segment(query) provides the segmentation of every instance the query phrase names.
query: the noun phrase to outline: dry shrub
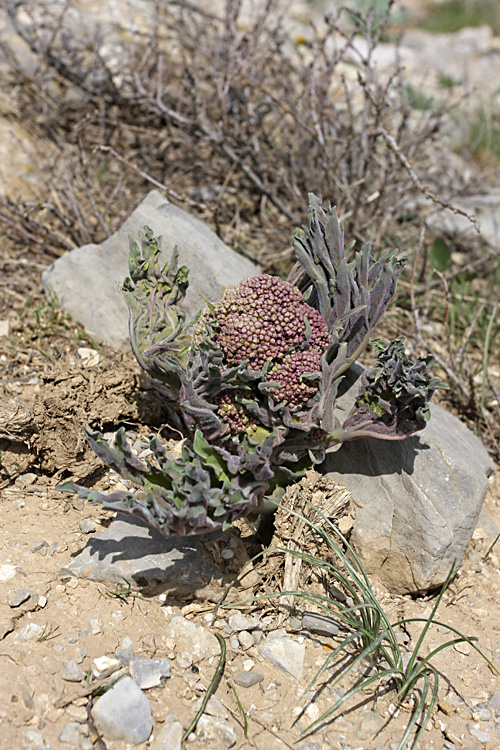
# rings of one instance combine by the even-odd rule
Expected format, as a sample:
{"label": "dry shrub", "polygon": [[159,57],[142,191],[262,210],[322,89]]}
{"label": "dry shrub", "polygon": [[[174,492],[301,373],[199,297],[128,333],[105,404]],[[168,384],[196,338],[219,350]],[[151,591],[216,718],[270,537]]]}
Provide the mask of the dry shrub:
{"label": "dry shrub", "polygon": [[[404,204],[414,190],[446,200],[462,178],[443,165],[436,139],[444,114],[443,110],[416,111],[408,97],[399,63],[386,72],[377,70],[376,53],[385,25],[372,14],[349,14],[349,27],[340,12],[312,30],[308,41],[296,39],[280,0],[263,0],[250,18],[244,17],[239,0],[227,0],[220,17],[186,3],[152,4],[148,39],[139,33],[126,45],[89,32],[69,5],[27,2],[8,3],[10,18],[35,57],[35,68],[28,74],[12,49],[7,50],[11,64],[11,86],[17,101],[17,117],[31,124],[51,145],[49,169],[52,199],[33,205],[4,204],[3,217],[37,235],[58,251],[108,235],[152,185],[163,188],[172,199],[187,200],[208,214],[225,238],[235,242],[251,228],[261,247],[254,252],[263,263],[272,263],[268,249],[286,254],[292,229],[303,222],[307,192],[321,194],[336,204],[349,236],[387,242],[394,234]],[[266,244],[258,234],[266,231]]]}

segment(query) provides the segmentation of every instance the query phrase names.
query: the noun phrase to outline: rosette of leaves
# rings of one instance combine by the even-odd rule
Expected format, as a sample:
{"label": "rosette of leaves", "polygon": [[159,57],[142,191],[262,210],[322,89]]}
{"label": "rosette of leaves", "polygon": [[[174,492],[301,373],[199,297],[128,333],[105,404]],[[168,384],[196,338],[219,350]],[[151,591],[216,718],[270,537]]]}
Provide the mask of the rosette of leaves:
{"label": "rosette of leaves", "polygon": [[386,439],[401,439],[425,427],[430,396],[442,384],[427,373],[433,359],[424,356],[412,363],[405,354],[401,338],[387,346],[380,344],[377,365],[365,375],[353,412],[342,426],[335,418],[336,391],[343,375],[367,346],[374,328],[394,295],[403,264],[392,250],[375,259],[368,243],[349,260],[341,225],[333,208],[322,206],[320,198],[310,194],[310,225],[297,231],[292,239],[298,261],[287,281],[264,274],[243,281],[205,309],[195,321],[186,321],[181,305],[188,285],[188,268],[179,267],[176,250],[169,264],[159,265],[161,242],[146,226],[138,243],[131,239],[129,260],[130,274],[121,289],[129,305],[131,345],[140,365],[157,380],[162,381],[184,422],[187,434],[181,460],[170,459],[157,439],[150,438],[156,465],[135,458],[120,431],[112,447],[97,433],[86,432],[88,440],[101,459],[140,488],[106,496],[68,483],[64,488],[128,513],[138,514],[164,534],[194,534],[224,527],[239,517],[257,510],[268,495],[279,496],[287,484],[324,459],[326,448],[335,443],[371,435]]}
{"label": "rosette of leaves", "polygon": [[134,454],[126,438],[124,428],[119,428],[110,445],[101,434],[84,428],[85,435],[91,447],[104,463],[135,486],[131,489],[119,490],[107,494],[80,486],[72,482],[66,482],[58,489],[76,493],[92,502],[100,502],[105,507],[141,518],[165,536],[176,535],[182,536],[199,534],[226,528],[237,519],[257,509],[273,473],[263,451],[259,456],[245,449],[244,440],[239,451],[228,451],[222,446],[209,444],[198,430],[193,439],[182,446],[181,457],[173,458],[154,434],[149,437],[150,457],[141,460]]}
{"label": "rosette of leaves", "polygon": [[375,366],[363,374],[360,389],[351,413],[337,434],[340,442],[365,437],[375,437],[391,440],[401,440],[425,428],[430,416],[429,402],[436,389],[447,388],[440,379],[431,377],[428,370],[434,363],[432,356],[422,356],[413,362],[407,355],[404,348],[404,338],[399,338],[387,344],[379,339],[371,340],[379,354]]}

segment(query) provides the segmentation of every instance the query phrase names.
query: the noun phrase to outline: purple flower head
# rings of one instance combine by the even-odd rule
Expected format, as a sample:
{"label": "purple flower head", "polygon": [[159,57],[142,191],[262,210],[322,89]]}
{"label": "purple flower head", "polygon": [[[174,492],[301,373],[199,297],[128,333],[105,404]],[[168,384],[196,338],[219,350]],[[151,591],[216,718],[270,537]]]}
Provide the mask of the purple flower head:
{"label": "purple flower head", "polygon": [[[273,366],[269,373],[270,380],[279,384],[278,388],[271,388],[270,392],[274,401],[284,403],[292,409],[302,406],[315,396],[318,391],[318,383],[321,369],[320,362],[320,354],[314,349],[294,352],[284,357],[283,361]],[[317,373],[316,379],[307,379],[302,376]]]}
{"label": "purple flower head", "polygon": [[328,347],[329,337],[327,325],[320,313],[305,302],[299,288],[277,277],[264,274],[244,280],[237,286],[226,291],[222,298],[213,307],[213,317],[215,322],[214,341],[223,353],[225,362],[229,367],[247,361],[249,369],[261,370],[267,362],[279,359],[299,348],[307,347],[321,354]]}

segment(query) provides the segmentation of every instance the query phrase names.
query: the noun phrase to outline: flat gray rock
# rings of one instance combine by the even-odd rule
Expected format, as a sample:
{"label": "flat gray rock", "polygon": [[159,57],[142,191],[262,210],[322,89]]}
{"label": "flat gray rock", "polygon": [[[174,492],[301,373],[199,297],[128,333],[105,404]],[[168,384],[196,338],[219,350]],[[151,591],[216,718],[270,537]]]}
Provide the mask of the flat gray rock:
{"label": "flat gray rock", "polygon": [[109,526],[91,537],[83,551],[61,570],[60,576],[67,575],[109,583],[124,584],[124,579],[147,595],[155,595],[164,591],[181,596],[189,595],[205,587],[213,580],[223,583],[222,574],[208,561],[203,545],[203,539],[213,538],[214,534],[198,537],[173,538],[167,539],[139,519],[119,513]]}
{"label": "flat gray rock", "polygon": [[118,288],[128,273],[129,234],[136,238],[145,224],[151,228],[154,235],[163,237],[162,263],[168,262],[175,245],[179,250],[179,263],[190,268],[189,285],[184,304],[188,319],[194,316],[205,304],[205,300],[214,301],[220,297],[224,289],[234,285],[244,278],[258,274],[258,269],[253,263],[227,246],[199,219],[171,203],[158,191],[151,191],[116,233],[99,245],[89,244],[73,250],[55,261],[41,276],[48,298],[55,298],[59,306],[70,313],[73,318],[99,339],[115,347],[128,347],[128,308]]}
{"label": "flat gray rock", "polygon": [[248,672],[244,671],[235,676],[234,681],[238,686],[245,688],[249,688],[254,686],[264,680],[264,676],[258,673],[254,672]]}
{"label": "flat gray rock", "polygon": [[131,676],[142,690],[150,689],[150,688],[162,685],[171,674],[170,663],[167,659],[148,659],[138,658],[130,660],[130,672]]}
{"label": "flat gray rock", "polygon": [[302,627],[312,633],[325,637],[333,637],[337,635],[339,631],[339,627],[337,622],[333,618],[326,615],[315,613],[304,613],[302,621]]}
{"label": "flat gray rock", "polygon": [[15,590],[12,594],[9,599],[9,605],[11,608],[15,608],[19,607],[22,603],[26,602],[30,597],[30,591],[24,588],[20,588]]}
{"label": "flat gray rock", "polygon": [[105,739],[121,741],[132,744],[139,744],[148,740],[151,734],[153,723],[151,708],[148,700],[133,679],[128,676],[120,680],[96,702],[92,710],[92,717],[99,731],[104,735]]}
{"label": "flat gray rock", "polygon": [[273,667],[294,677],[300,680],[303,671],[305,654],[305,646],[291,639],[280,637],[273,638],[268,638],[266,642],[261,644],[258,648],[260,653]]}
{"label": "flat gray rock", "polygon": [[63,680],[73,682],[79,682],[86,678],[87,673],[73,660],[69,660],[62,667],[60,672],[60,676]]}
{"label": "flat gray rock", "polygon": [[[344,443],[338,451],[329,454],[320,469],[329,477],[347,487],[354,499],[355,518],[351,541],[367,573],[376,578],[394,594],[423,592],[444,584],[455,559],[457,569],[461,564],[475,528],[488,487],[488,477],[495,467],[481,441],[458,419],[438,406],[431,404],[431,418],[425,430],[402,441],[386,441],[369,438]],[[337,415],[341,424],[349,413],[358,389],[357,383],[339,398]],[[355,365],[347,375],[351,382],[362,373],[362,368]]]}

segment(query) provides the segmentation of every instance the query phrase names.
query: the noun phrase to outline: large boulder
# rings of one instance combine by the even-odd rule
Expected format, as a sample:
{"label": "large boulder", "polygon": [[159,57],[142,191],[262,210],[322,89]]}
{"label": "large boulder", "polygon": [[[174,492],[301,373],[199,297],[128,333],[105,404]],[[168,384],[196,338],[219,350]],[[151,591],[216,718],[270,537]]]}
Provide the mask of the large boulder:
{"label": "large boulder", "polygon": [[129,234],[136,238],[144,225],[150,226],[155,236],[163,236],[163,249],[160,259],[161,264],[168,261],[175,246],[179,248],[179,263],[190,268],[189,286],[184,303],[187,319],[193,317],[205,303],[219,298],[225,288],[235,285],[244,278],[258,274],[258,269],[253,263],[230,248],[201,221],[170,202],[158,191],[151,191],[125,222],[118,232],[99,245],[89,244],[73,250],[53,263],[42,275],[46,294],[98,339],[116,347],[128,346],[128,308],[117,287],[128,274]]}
{"label": "large boulder", "polygon": [[[395,594],[420,593],[442,585],[453,565],[457,568],[461,565],[477,522],[488,487],[488,478],[495,467],[481,441],[458,419],[437,405],[431,405],[431,418],[425,430],[402,441],[386,441],[369,438],[345,443],[335,453],[330,453],[322,467],[323,473],[346,486],[355,501],[355,518],[351,542],[367,573]],[[363,369],[355,365],[348,373],[349,387],[337,401],[339,422],[343,422],[351,410],[359,386],[358,381]]]}

